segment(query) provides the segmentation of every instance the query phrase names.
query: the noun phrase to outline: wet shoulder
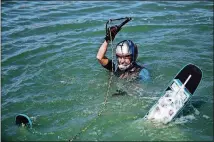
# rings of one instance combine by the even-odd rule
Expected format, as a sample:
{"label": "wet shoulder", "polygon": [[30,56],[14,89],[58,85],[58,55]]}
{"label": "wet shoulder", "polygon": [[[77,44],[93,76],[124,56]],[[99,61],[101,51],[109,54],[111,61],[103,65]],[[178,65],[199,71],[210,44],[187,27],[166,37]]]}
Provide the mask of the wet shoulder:
{"label": "wet shoulder", "polygon": [[139,78],[144,81],[146,81],[150,80],[150,74],[148,70],[148,68],[147,70],[144,66],[139,73]]}

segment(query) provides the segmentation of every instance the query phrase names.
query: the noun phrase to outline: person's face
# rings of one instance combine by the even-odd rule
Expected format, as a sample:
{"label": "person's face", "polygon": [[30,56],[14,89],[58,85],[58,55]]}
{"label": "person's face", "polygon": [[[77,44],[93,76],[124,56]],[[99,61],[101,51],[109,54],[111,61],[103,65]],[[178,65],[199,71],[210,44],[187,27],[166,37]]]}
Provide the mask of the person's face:
{"label": "person's face", "polygon": [[120,65],[129,65],[131,62],[131,56],[129,55],[124,55],[126,56],[122,55],[118,56],[117,54],[118,62]]}
{"label": "person's face", "polygon": [[120,69],[121,70],[125,70],[130,67],[131,63],[131,56],[129,55],[117,55],[118,62],[118,66]]}

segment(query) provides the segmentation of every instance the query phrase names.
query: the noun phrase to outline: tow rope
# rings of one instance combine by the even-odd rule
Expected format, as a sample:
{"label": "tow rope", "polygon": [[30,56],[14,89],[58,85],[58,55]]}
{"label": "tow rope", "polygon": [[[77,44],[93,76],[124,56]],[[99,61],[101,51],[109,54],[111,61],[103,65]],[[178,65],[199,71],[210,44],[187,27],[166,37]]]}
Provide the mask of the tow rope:
{"label": "tow rope", "polygon": [[[114,73],[112,72],[114,72],[113,65],[113,61],[112,63],[112,71],[110,75],[109,81],[108,82],[108,86],[104,102],[103,103],[103,110],[102,108],[100,112],[98,112],[98,115],[87,125],[81,129],[79,133],[76,134],[73,138],[68,141],[71,142],[74,140],[89,128],[102,114],[105,111],[106,107],[109,94],[110,87],[112,82],[112,78]],[[106,33],[109,32],[110,34],[110,41],[112,52],[112,60],[114,59],[114,55],[113,44],[112,36],[110,31],[110,27],[108,27],[108,23],[109,24],[113,21],[127,19],[119,25],[118,24],[119,29],[131,20],[133,18],[126,17],[125,18],[111,19],[108,20],[106,24]]]}

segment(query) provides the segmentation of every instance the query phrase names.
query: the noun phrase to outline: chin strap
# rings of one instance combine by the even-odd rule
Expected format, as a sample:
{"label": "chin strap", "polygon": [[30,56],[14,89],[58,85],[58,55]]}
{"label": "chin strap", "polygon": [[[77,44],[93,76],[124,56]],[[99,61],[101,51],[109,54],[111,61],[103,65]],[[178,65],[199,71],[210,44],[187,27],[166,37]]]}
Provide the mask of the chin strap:
{"label": "chin strap", "polygon": [[[119,69],[122,71],[126,71],[133,68],[135,63],[136,62],[131,62],[129,67],[123,70]],[[119,68],[119,65],[118,66]]]}

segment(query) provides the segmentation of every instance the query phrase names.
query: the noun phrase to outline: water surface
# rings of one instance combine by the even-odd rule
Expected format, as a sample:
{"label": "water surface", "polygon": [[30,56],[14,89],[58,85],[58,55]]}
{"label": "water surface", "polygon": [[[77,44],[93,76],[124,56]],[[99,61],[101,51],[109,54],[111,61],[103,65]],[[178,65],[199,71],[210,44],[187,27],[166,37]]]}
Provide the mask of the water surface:
{"label": "water surface", "polygon": [[[40,141],[64,141],[71,139],[86,126],[93,122],[87,129],[78,136],[76,140],[90,141],[136,140],[147,141],[156,140],[185,141],[189,140],[206,141],[213,141],[213,14],[213,3],[208,1],[204,2],[197,1],[177,2],[152,2],[148,1],[144,2],[139,1],[131,3],[127,1],[119,2],[113,2],[95,1],[91,2],[77,1],[11,1],[2,1],[1,48],[1,133],[2,140],[27,141],[33,140]],[[113,77],[111,83],[105,111],[97,118],[98,112],[102,111],[109,83],[110,74],[97,62],[96,55],[99,47],[102,43],[105,35],[105,24],[109,18],[119,18],[128,16],[134,18],[118,34],[114,41],[113,46],[120,41],[126,39],[133,40],[139,47],[138,62],[147,67],[151,74],[151,80],[147,82],[126,82]],[[203,78],[191,101],[191,105],[186,108],[183,115],[168,125],[162,125],[145,122],[142,118],[156,101],[179,70],[188,63],[192,63],[200,67],[203,72]],[[15,116],[20,113],[27,114],[33,121],[33,128],[29,129],[17,127],[14,122]],[[127,95],[111,97],[118,89],[126,91]],[[106,55],[111,58],[111,45]]]}

